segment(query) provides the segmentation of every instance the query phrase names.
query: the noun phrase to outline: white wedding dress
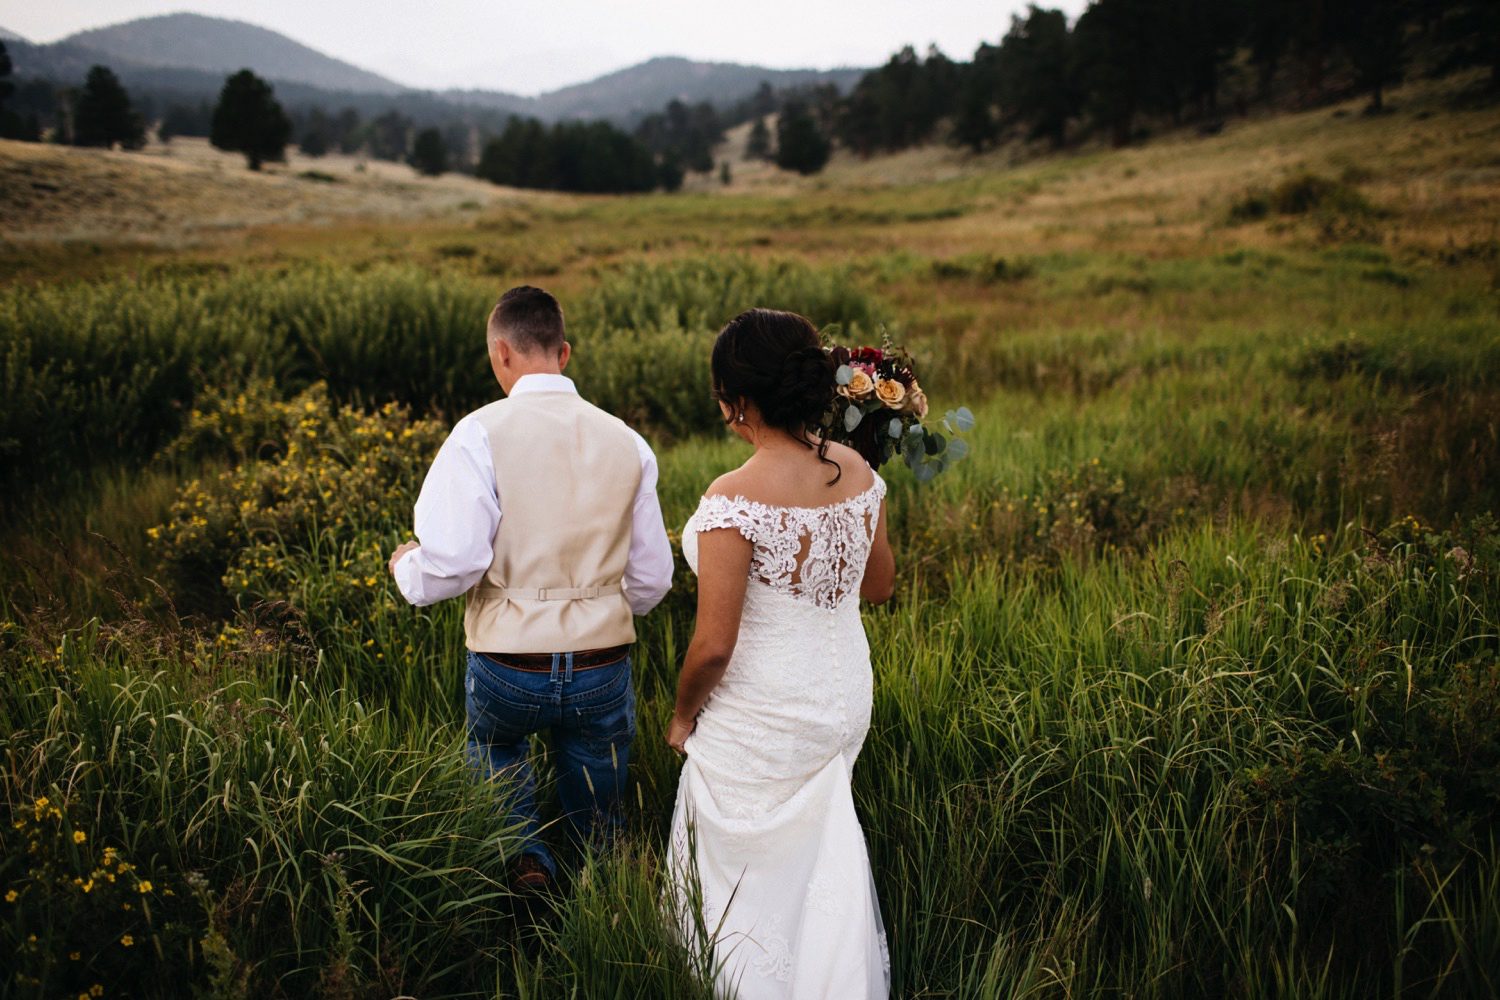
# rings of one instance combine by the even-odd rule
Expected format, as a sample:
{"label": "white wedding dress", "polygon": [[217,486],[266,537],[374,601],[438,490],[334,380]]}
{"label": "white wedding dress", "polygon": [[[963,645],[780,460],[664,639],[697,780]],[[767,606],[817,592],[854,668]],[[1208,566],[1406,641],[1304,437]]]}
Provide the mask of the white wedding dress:
{"label": "white wedding dress", "polygon": [[694,872],[701,892],[701,917],[712,944],[718,994],[746,999],[886,998],[889,988],[889,956],[863,833],[854,809],[850,775],[869,726],[872,698],[872,665],[859,611],[859,589],[886,487],[878,474],[863,493],[836,504],[814,508],[771,506],[739,498],[705,497],[683,530],[682,545],[690,566],[697,573],[697,533],[723,528],[737,529],[753,543],[753,557],[738,638],[730,663],[687,740],[668,850],[679,918],[690,941],[695,917],[690,891]]}

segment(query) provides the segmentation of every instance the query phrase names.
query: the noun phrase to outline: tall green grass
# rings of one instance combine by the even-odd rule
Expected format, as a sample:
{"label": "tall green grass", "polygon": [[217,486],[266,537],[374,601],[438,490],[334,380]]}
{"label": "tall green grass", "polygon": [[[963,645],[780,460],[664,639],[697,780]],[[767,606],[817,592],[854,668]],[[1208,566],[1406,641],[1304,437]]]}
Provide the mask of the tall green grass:
{"label": "tall green grass", "polygon": [[[0,300],[0,483],[13,487],[32,476],[148,457],[180,428],[195,399],[213,389],[232,390],[252,378],[270,379],[290,394],[321,380],[339,400],[369,404],[391,400],[454,416],[499,395],[485,355],[485,318],[503,287],[472,277],[432,274],[407,265],[352,269],[326,265],[292,270],[12,288]],[[803,312],[819,323],[871,329],[878,307],[842,276],[790,261],[764,265],[733,259],[653,268],[629,267],[607,276],[573,308],[570,334],[580,354],[574,371],[597,402],[669,437],[708,428],[702,401],[710,336],[748,302],[774,302]]]}
{"label": "tall green grass", "polygon": [[[675,534],[706,484],[746,453],[719,429],[707,389],[707,343],[721,319],[753,303],[794,308],[864,339],[885,321],[919,349],[936,396],[976,404],[972,457],[926,488],[887,468],[902,589],[895,603],[865,613],[877,673],[873,726],[854,779],[891,940],[894,996],[1464,996],[1493,994],[1500,960],[1500,530],[1494,525],[1498,325],[1476,307],[1474,277],[1349,249],[1181,261],[1066,254],[996,271],[995,261],[882,255],[834,267],[704,258],[604,269],[568,305],[584,393],[639,424],[659,448],[662,504]],[[447,420],[492,392],[480,349],[487,284],[408,268],[328,269],[35,289],[4,300],[8,380],[30,392],[3,406],[16,479],[49,464],[96,471],[96,489],[17,502],[0,629],[0,891],[0,942],[16,959],[5,989],[17,996],[77,995],[100,981],[144,995],[707,996],[702,955],[661,910],[663,841],[679,763],[661,741],[694,608],[690,575],[641,626],[631,832],[617,851],[568,860],[572,879],[546,914],[517,911],[503,884],[514,831],[463,762],[459,607],[407,608],[383,571]],[[1008,311],[1017,322],[975,336],[969,319]],[[1411,272],[1405,284],[1365,273],[1382,267]],[[1274,321],[1254,309],[1280,289]]]}

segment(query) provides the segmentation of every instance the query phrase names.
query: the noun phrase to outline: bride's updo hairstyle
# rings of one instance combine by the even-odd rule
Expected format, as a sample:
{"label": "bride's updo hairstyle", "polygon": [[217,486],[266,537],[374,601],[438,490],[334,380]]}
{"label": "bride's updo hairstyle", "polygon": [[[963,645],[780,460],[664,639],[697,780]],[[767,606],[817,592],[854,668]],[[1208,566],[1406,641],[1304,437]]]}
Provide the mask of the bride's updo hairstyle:
{"label": "bride's updo hairstyle", "polygon": [[790,312],[758,308],[747,310],[730,320],[718,334],[711,355],[711,374],[714,396],[735,411],[745,399],[756,405],[766,425],[782,430],[816,451],[820,460],[836,469],[831,485],[838,482],[842,472],[837,463],[827,458],[827,441],[821,423],[835,395],[835,366],[820,345],[816,329],[806,317]]}

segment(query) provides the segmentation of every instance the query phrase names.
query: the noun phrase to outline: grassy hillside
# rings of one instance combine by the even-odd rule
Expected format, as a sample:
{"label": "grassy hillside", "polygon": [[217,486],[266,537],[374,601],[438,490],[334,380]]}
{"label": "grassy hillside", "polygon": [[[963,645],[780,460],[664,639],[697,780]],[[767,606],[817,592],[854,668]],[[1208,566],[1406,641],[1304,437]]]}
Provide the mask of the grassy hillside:
{"label": "grassy hillside", "polygon": [[[120,215],[137,218],[169,169],[203,182],[201,200],[161,198],[159,220],[78,240],[93,211],[44,202],[25,238],[7,234],[0,306],[0,449],[7,495],[0,643],[0,944],[17,956],[6,988],[17,996],[77,995],[95,985],[144,995],[299,996],[705,996],[699,942],[676,942],[659,910],[661,848],[679,765],[661,741],[694,604],[689,575],[643,624],[635,661],[640,717],[631,835],[618,853],[586,859],[552,914],[516,914],[503,890],[510,831],[463,771],[459,608],[409,609],[383,574],[384,556],[406,533],[419,480],[453,416],[492,396],[480,349],[485,308],[507,284],[536,280],[564,298],[583,391],[641,426],[662,457],[661,496],[674,538],[705,484],[745,454],[718,429],[706,391],[707,347],[722,320],[752,303],[795,308],[866,343],[884,327],[917,351],[936,408],[970,402],[979,418],[970,458],[927,487],[887,467],[899,597],[865,615],[877,672],[873,726],[854,778],[892,948],[893,996],[1479,996],[1500,987],[1500,468],[1500,109],[1453,109],[1450,91],[1426,85],[1393,94],[1394,114],[1370,119],[1340,108],[1234,124],[1218,137],[1168,136],[1146,147],[1007,163],[931,149],[871,163],[837,159],[823,177],[796,181],[749,166],[730,188],[631,199],[517,195],[463,208],[411,180],[414,211],[394,218],[377,182],[349,167],[332,186],[350,209],[302,218],[274,192],[298,191],[297,168],[233,190],[212,187],[213,164],[57,154],[46,181],[82,197],[119,190]],[[216,196],[237,221],[218,230],[201,222]]]}

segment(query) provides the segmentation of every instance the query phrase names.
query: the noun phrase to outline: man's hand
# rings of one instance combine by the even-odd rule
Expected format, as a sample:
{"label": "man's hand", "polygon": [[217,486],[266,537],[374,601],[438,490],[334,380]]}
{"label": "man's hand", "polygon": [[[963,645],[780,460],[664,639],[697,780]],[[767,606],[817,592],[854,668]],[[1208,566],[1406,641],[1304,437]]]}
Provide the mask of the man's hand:
{"label": "man's hand", "polygon": [[389,571],[394,575],[396,566],[403,556],[410,551],[420,547],[418,541],[407,541],[399,546],[394,552],[390,558],[388,565]]}
{"label": "man's hand", "polygon": [[684,745],[686,738],[696,729],[696,720],[683,720],[674,714],[666,736],[666,742],[679,754],[685,753]]}

